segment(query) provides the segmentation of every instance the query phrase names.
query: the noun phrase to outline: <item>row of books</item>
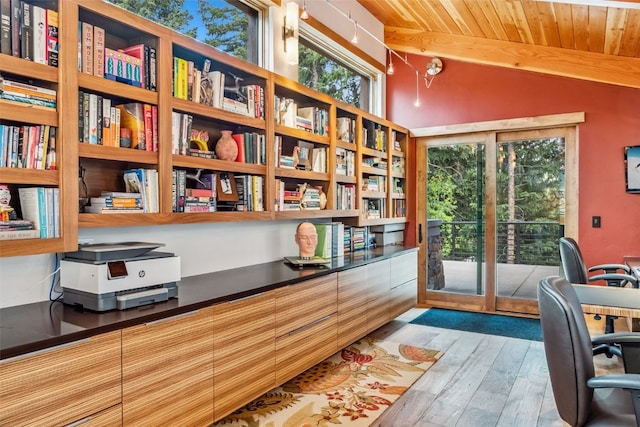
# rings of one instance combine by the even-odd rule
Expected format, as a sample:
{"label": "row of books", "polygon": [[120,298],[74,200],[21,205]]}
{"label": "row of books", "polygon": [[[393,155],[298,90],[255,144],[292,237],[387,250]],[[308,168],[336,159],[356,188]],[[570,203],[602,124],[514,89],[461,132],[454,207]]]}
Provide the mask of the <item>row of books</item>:
{"label": "row of books", "polygon": [[343,223],[339,222],[331,222],[327,223],[318,223],[314,224],[316,229],[317,237],[317,241],[316,250],[314,255],[326,259],[344,256],[344,233],[345,227]]}
{"label": "row of books", "polygon": [[343,210],[351,210],[356,209],[356,188],[355,184],[338,184],[336,188],[337,192],[336,205],[336,209]]}
{"label": "row of books", "polygon": [[235,140],[238,147],[238,156],[235,161],[252,164],[266,164],[266,139],[264,134],[260,134],[253,132],[238,132],[231,135],[234,140]]}
{"label": "row of books", "polygon": [[0,76],[0,99],[11,102],[25,104],[30,106],[43,108],[49,110],[55,110],[57,105],[57,94],[56,90],[46,88],[29,83],[10,79],[4,76]]}
{"label": "row of books", "polygon": [[187,171],[183,169],[174,169],[172,172],[172,207],[173,212],[215,212],[217,209],[217,197],[218,175],[215,173],[200,173],[191,178],[198,178],[193,180],[193,188],[187,187]]}
{"label": "row of books", "polygon": [[304,130],[322,136],[328,135],[329,131],[329,115],[327,110],[315,106],[303,107],[299,107],[296,101],[291,98],[276,96],[274,98],[275,123],[284,126]]}
{"label": "row of books", "polygon": [[393,214],[392,212],[393,217],[406,217],[406,200],[404,199],[394,199],[393,202]]}
{"label": "row of books", "polygon": [[337,117],[337,140],[349,143],[355,143],[355,131],[356,123],[355,119],[348,117]]}
{"label": "row of books", "polygon": [[57,128],[49,125],[26,125],[22,126],[0,125],[0,167],[24,168],[33,169],[54,170],[57,168],[56,161],[56,139]]}
{"label": "row of books", "polygon": [[141,88],[155,91],[157,87],[156,64],[157,60],[155,48],[144,44],[138,44],[122,49],[114,50],[106,46],[107,35],[104,28],[85,22],[78,21],[78,71],[88,74],[109,79]]}
{"label": "row of books", "polygon": [[173,96],[177,98],[191,101],[251,117],[264,119],[264,89],[260,85],[252,84],[242,84],[243,79],[230,73],[225,73],[219,70],[211,70],[212,63],[210,59],[205,59],[201,68],[197,67],[196,62],[177,57],[173,57]]}
{"label": "row of books", "polygon": [[344,252],[356,252],[374,247],[375,243],[374,236],[370,231],[369,227],[365,226],[361,227],[351,226],[344,226]]}
{"label": "row of books", "polygon": [[58,63],[58,11],[44,8],[37,4],[33,4],[18,0],[0,0],[0,52],[9,55],[33,61],[42,64],[57,67]]}
{"label": "row of books", "polygon": [[[320,173],[327,173],[327,156],[328,150],[326,146],[316,146],[312,143],[305,141],[297,141],[295,146],[289,145],[288,149],[284,148],[285,140],[281,135],[274,136],[274,154],[276,159],[278,159],[278,167],[290,169],[296,169],[307,170]],[[284,154],[286,152],[291,154]]]}
{"label": "row of books", "polygon": [[115,147],[131,148],[149,151],[158,151],[158,113],[157,106],[139,102],[120,104],[115,105],[116,101],[101,95],[79,91],[78,108],[79,119],[78,124],[78,134],[79,142]]}
{"label": "row of books", "polygon": [[387,151],[387,133],[380,125],[370,121],[365,121],[362,131],[362,144],[364,147],[380,151]]}
{"label": "row of books", "polygon": [[60,237],[60,195],[58,187],[21,187],[18,190],[22,215],[23,219],[31,222],[34,229],[39,231],[39,238],[55,238]]}
{"label": "row of books", "polygon": [[355,152],[345,149],[341,147],[336,147],[336,174],[340,175],[351,176],[355,176]]}
{"label": "row of books", "polygon": [[238,196],[238,201],[235,206],[235,209],[239,211],[264,211],[264,177],[257,175],[237,175],[234,177]]}
{"label": "row of books", "polygon": [[369,192],[387,192],[386,183],[386,177],[380,176],[371,175],[363,178],[362,190]]}

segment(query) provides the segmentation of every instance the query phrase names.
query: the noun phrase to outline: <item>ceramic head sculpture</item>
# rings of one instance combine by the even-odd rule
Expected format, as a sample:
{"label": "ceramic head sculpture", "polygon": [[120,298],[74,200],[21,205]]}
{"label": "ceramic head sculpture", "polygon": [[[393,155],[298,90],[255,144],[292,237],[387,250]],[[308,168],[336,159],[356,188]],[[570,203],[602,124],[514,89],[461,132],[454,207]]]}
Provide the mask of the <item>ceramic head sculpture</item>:
{"label": "ceramic head sculpture", "polygon": [[307,222],[302,222],[297,226],[295,237],[295,241],[299,248],[299,257],[303,259],[310,259],[314,257],[317,244],[317,233],[314,224]]}

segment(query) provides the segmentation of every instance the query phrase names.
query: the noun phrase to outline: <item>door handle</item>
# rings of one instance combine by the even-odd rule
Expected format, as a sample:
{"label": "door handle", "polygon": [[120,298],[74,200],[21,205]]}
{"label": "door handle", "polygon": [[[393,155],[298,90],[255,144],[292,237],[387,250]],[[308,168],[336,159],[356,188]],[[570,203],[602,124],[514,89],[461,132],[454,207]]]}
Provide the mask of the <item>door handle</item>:
{"label": "door handle", "polygon": [[419,244],[422,243],[423,237],[422,224],[419,224],[418,237],[418,242]]}

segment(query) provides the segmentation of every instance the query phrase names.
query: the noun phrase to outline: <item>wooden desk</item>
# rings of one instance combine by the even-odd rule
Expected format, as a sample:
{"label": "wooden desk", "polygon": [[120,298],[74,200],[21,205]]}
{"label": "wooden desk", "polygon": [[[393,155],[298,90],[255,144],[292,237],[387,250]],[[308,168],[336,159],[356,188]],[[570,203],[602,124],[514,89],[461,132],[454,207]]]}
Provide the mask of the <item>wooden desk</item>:
{"label": "wooden desk", "polygon": [[618,307],[598,305],[586,304],[582,304],[583,312],[588,314],[609,315],[630,318],[640,318],[640,309]]}

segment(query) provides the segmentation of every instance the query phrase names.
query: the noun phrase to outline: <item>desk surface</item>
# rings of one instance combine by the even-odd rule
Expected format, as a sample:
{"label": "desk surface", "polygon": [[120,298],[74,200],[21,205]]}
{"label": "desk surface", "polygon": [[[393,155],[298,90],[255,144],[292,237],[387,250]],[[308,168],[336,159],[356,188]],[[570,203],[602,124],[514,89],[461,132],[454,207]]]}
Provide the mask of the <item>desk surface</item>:
{"label": "desk surface", "polygon": [[582,304],[583,312],[590,314],[608,315],[615,316],[630,318],[640,318],[640,309],[617,307],[600,305],[586,304]]}

